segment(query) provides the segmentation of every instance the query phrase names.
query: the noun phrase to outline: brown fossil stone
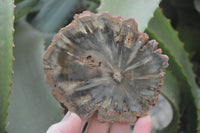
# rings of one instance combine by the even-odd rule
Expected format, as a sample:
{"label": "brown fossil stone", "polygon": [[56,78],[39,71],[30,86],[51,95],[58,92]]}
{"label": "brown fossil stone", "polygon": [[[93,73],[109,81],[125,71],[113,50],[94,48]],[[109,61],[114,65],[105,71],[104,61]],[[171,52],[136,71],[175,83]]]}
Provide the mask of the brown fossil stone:
{"label": "brown fossil stone", "polygon": [[158,102],[158,96],[164,77],[163,69],[168,66],[168,58],[166,55],[162,55],[161,49],[157,49],[157,42],[154,40],[148,40],[149,38],[147,34],[138,32],[137,25],[134,19],[130,19],[124,20],[120,17],[115,17],[108,13],[96,14],[87,11],[75,16],[71,24],[61,29],[55,37],[43,57],[43,68],[46,75],[46,81],[52,88],[52,93],[57,100],[63,105],[67,107],[70,111],[74,112],[83,118],[88,118],[95,114],[96,114],[100,121],[105,121],[114,122],[118,121],[135,123],[138,118],[146,115],[147,111]]}

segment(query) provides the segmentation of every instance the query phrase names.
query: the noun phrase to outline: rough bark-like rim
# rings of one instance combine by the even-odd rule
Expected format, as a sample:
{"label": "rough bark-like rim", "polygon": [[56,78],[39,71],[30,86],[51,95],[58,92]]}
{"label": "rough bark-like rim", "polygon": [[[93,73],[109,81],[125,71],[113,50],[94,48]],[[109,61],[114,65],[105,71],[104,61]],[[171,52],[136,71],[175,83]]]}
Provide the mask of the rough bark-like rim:
{"label": "rough bark-like rim", "polygon": [[[134,23],[134,27],[132,27],[136,33],[142,35],[142,36],[147,38],[147,40],[149,39],[148,35],[145,33],[141,33],[138,31],[137,24],[134,19],[130,18],[125,20],[121,17],[119,16],[113,16],[109,13],[108,12],[96,14],[94,14],[88,11],[85,11],[81,14],[76,14],[74,17],[74,19],[71,23],[60,30],[59,30],[58,34],[55,35],[50,46],[48,47],[47,51],[44,55],[43,58],[45,59],[54,48],[55,47],[54,45],[56,41],[60,39],[60,35],[63,31],[75,28],[76,26],[75,24],[77,19],[90,17],[94,15],[97,16],[105,15],[112,19],[113,20],[118,21],[118,22],[122,21],[125,23],[132,22]],[[65,105],[69,110],[73,112],[73,107],[69,104],[65,104],[57,93],[55,93],[53,88],[56,88],[52,79],[51,80],[52,74],[50,71],[46,71],[44,65],[45,65],[43,60],[43,67],[45,74],[45,81],[50,85],[52,89],[52,93],[57,100]],[[163,86],[164,78],[164,74],[159,77],[161,80],[162,81],[157,84],[158,88],[159,89],[152,88],[155,92],[156,101],[149,101],[150,103],[148,108],[151,107],[153,107],[158,101],[158,95],[160,92],[162,84]],[[158,54],[167,60],[161,65],[168,65],[168,56],[164,55],[162,55],[162,50],[157,48],[158,43],[156,43],[156,45],[152,53],[156,52],[160,53]],[[133,118],[137,118],[137,119],[146,115],[146,112],[142,111],[141,112],[143,113],[139,114],[134,114]],[[88,118],[97,113],[93,112]],[[164,73],[161,69],[160,73]],[[123,121],[126,122],[131,122],[129,121]],[[100,106],[99,108],[101,108]]]}

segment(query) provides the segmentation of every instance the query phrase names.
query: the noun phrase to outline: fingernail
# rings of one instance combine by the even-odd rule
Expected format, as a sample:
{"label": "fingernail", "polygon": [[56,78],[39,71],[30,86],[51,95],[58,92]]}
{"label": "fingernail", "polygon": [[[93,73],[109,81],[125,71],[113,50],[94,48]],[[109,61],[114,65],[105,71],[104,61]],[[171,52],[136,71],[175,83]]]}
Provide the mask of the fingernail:
{"label": "fingernail", "polygon": [[148,125],[151,127],[152,125],[152,119],[150,115],[148,115],[143,117],[139,119],[138,119],[137,123],[139,123],[143,125],[143,124]]}
{"label": "fingernail", "polygon": [[68,111],[67,113],[62,120],[63,121],[69,121],[67,120],[71,119],[72,115],[72,112]]}
{"label": "fingernail", "polygon": [[153,121],[152,120],[150,115],[146,115],[148,116],[145,116],[139,119],[145,120],[144,119],[149,121]]}

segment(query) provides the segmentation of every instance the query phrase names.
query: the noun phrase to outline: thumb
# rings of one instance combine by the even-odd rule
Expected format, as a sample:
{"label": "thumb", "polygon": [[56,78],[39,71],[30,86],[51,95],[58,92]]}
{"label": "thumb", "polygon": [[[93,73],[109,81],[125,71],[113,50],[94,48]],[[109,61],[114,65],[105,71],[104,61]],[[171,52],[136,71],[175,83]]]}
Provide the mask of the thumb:
{"label": "thumb", "polygon": [[64,117],[61,122],[54,124],[50,127],[49,128],[46,133],[80,133],[82,131],[83,127],[86,122],[86,119],[82,119],[74,113],[70,112],[68,112]]}
{"label": "thumb", "polygon": [[133,133],[151,133],[152,125],[152,123],[151,116],[147,116],[143,117],[139,119],[138,120],[135,125],[134,130],[133,128]]}

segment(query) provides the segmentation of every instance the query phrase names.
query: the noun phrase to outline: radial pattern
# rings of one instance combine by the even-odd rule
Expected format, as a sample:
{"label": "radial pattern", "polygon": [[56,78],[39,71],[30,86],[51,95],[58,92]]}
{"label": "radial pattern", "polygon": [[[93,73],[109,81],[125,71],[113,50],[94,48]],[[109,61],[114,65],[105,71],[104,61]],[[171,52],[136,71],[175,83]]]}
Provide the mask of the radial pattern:
{"label": "radial pattern", "polygon": [[160,90],[163,82],[164,74],[163,69],[168,66],[168,57],[161,54],[161,49],[157,49],[157,42],[154,40],[149,40],[148,35],[144,33],[138,33],[137,24],[133,19],[124,20],[120,17],[113,17],[110,13],[94,14],[87,11],[75,16],[73,22],[60,30],[53,40],[46,52],[43,59],[43,66],[46,76],[46,82],[50,84],[52,88],[52,93],[56,99],[71,111],[74,112],[83,118],[89,118],[95,113],[100,121],[107,121],[114,122],[118,121],[125,122],[130,122],[134,123],[138,118],[144,116],[149,109],[157,103]]}

